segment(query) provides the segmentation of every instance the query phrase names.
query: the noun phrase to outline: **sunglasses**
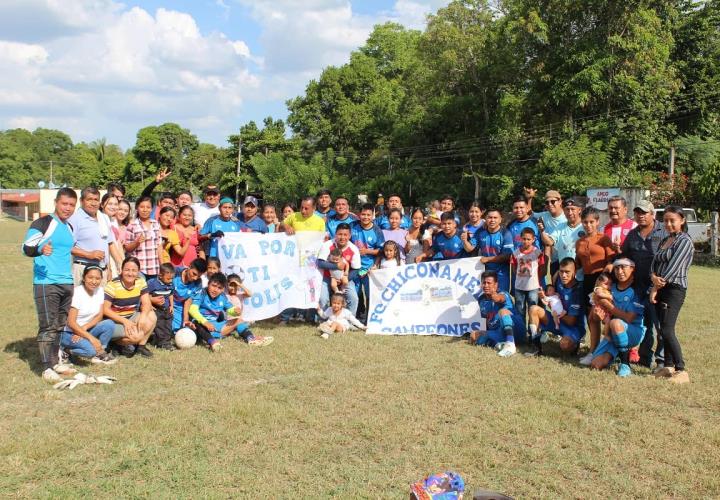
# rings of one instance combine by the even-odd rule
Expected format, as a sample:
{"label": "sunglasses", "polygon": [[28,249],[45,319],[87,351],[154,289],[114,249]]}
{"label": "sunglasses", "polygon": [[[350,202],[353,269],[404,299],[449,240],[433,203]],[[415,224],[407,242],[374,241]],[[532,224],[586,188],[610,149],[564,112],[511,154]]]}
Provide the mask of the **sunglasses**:
{"label": "sunglasses", "polygon": [[554,204],[560,201],[558,200],[560,199],[547,199],[549,200],[545,200],[545,204]]}

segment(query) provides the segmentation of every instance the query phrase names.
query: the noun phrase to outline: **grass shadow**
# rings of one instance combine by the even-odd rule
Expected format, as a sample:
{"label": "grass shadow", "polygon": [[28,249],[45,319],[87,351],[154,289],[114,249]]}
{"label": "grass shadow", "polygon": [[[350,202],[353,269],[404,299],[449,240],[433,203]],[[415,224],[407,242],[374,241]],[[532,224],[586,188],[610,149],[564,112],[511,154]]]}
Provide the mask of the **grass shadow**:
{"label": "grass shadow", "polygon": [[6,345],[3,351],[9,354],[16,354],[19,358],[27,363],[32,371],[36,373],[41,373],[41,365],[38,354],[37,345],[37,341],[35,337],[28,337],[6,344]]}

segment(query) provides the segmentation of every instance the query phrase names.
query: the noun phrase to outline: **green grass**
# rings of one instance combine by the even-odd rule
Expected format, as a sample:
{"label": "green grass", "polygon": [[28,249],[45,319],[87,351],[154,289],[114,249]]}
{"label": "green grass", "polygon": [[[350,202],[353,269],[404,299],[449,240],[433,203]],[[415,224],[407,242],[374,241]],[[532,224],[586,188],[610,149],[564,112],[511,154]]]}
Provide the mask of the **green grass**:
{"label": "green grass", "polygon": [[379,337],[352,333],[323,341],[309,327],[256,326],[258,333],[275,335],[277,341],[266,349],[252,349],[232,339],[218,355],[199,348],[181,352],[157,353],[154,359],[125,359],[111,368],[87,367],[86,372],[109,373],[119,379],[114,386],[81,386],[70,392],[53,391],[36,376],[35,315],[31,294],[31,260],[20,256],[19,244],[26,225],[0,220],[0,254],[3,263],[1,300],[5,326],[0,332],[0,497],[277,497],[408,498],[408,484],[430,473],[451,469],[462,474],[470,490],[483,487],[503,491],[519,498],[717,497],[720,493],[720,368],[718,364],[716,305],[720,269],[692,268],[690,292],[678,328],[693,383],[679,387],[655,379],[642,370],[629,380],[619,380],[612,372],[598,373],[579,367],[573,359],[560,357],[499,359],[492,351],[442,337]]}

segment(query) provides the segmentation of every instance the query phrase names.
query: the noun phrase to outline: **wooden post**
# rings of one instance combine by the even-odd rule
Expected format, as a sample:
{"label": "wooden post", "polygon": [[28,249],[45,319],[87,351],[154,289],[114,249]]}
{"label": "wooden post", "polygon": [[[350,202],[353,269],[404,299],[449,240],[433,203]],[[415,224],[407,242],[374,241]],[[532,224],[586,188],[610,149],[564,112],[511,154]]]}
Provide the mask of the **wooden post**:
{"label": "wooden post", "polygon": [[719,215],[717,211],[713,211],[711,214],[710,242],[711,248],[711,254],[716,257],[720,255],[719,252],[720,226]]}

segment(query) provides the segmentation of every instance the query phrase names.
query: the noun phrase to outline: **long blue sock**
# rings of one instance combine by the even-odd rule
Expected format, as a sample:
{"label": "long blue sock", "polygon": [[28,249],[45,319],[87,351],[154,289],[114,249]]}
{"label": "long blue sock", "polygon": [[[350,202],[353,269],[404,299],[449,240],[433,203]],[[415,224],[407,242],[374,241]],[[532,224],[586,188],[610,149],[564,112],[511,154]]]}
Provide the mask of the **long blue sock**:
{"label": "long blue sock", "polygon": [[627,332],[624,331],[620,333],[614,334],[612,338],[615,345],[619,351],[628,350],[628,345],[629,341]]}
{"label": "long blue sock", "polygon": [[500,317],[500,322],[502,326],[502,329],[505,335],[505,342],[514,343],[514,334],[512,316],[510,315],[504,315]]}

